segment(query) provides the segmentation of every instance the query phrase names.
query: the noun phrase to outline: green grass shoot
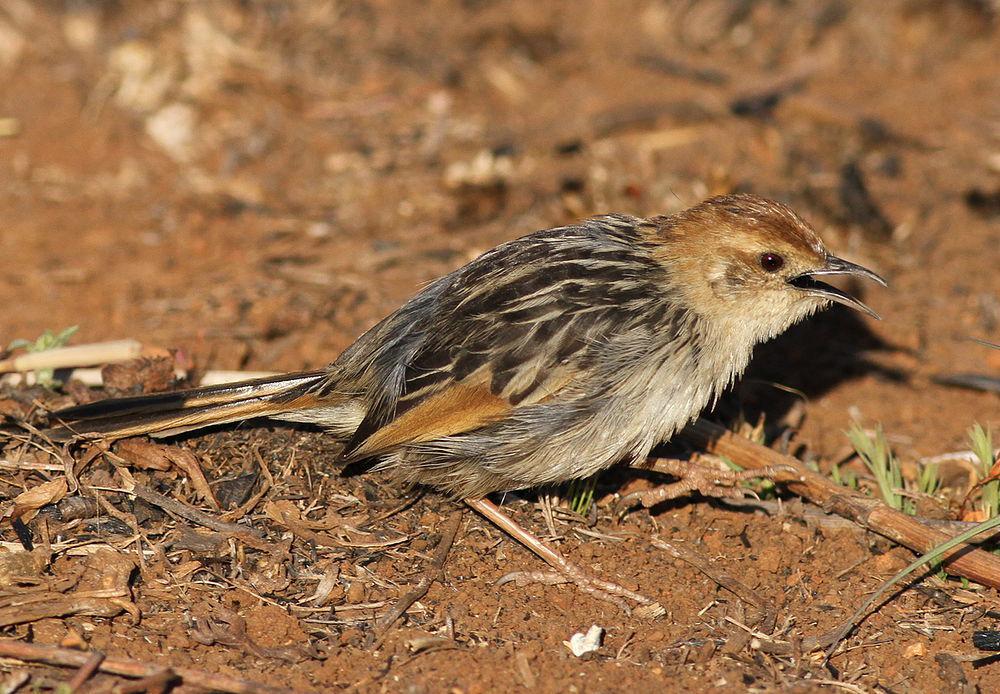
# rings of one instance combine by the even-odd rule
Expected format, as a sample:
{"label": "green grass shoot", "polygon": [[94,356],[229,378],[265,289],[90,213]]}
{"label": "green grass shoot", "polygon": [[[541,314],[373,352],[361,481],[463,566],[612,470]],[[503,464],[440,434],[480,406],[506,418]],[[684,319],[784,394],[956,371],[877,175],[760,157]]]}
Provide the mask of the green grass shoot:
{"label": "green grass shoot", "polygon": [[[30,353],[41,352],[66,346],[80,327],[75,325],[66,328],[57,333],[47,328],[44,333],[34,340],[15,339],[8,345],[7,350],[23,349]],[[46,388],[53,388],[60,385],[54,377],[54,369],[39,369],[35,371],[36,382]]]}
{"label": "green grass shoot", "polygon": [[587,515],[593,503],[595,491],[597,483],[597,476],[595,475],[588,478],[580,480],[573,480],[569,485],[568,492],[570,509],[574,512],[583,516]]}
{"label": "green grass shoot", "polygon": [[982,484],[980,491],[980,507],[988,519],[1000,515],[1000,479],[990,479],[996,461],[990,430],[977,423],[969,429],[968,434],[973,452],[976,458],[976,470],[978,477],[978,481],[989,480]]}
{"label": "green grass shoot", "polygon": [[914,502],[900,493],[904,486],[901,469],[887,442],[881,424],[877,425],[874,435],[870,436],[865,430],[855,423],[847,433],[847,435],[858,454],[875,479],[881,496],[891,508],[913,515],[915,508]]}

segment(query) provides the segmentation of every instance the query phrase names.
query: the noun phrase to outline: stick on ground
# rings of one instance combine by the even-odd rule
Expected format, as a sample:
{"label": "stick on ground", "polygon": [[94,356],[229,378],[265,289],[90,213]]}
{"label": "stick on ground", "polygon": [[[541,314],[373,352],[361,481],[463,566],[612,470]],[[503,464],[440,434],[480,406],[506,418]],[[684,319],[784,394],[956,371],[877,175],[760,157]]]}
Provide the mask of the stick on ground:
{"label": "stick on ground", "polygon": [[[106,657],[97,666],[97,671],[133,678],[146,678],[170,669],[185,684],[195,687],[232,694],[295,694],[293,690],[260,683],[249,680],[182,667],[166,667],[129,659]],[[7,639],[0,639],[0,657],[11,658],[27,662],[39,662],[59,666],[80,668],[94,663],[92,653]]]}
{"label": "stick on ground", "polygon": [[415,587],[405,595],[381,618],[376,626],[375,631],[378,635],[371,646],[371,650],[377,649],[384,639],[393,623],[402,616],[415,603],[426,595],[434,581],[439,579],[443,574],[444,566],[460,527],[463,514],[461,510],[454,514],[446,527],[435,551],[432,562]]}
{"label": "stick on ground", "polygon": [[87,366],[125,361],[139,357],[143,351],[142,343],[130,339],[109,342],[86,344],[52,349],[25,354],[7,359],[0,360],[0,374],[11,371],[20,372],[49,368],[56,369]]}
{"label": "stick on ground", "polygon": [[151,504],[159,507],[164,510],[218,532],[229,534],[254,548],[266,551],[272,551],[276,548],[272,543],[268,542],[256,531],[248,527],[220,520],[180,502],[165,496],[136,483],[130,492]]}
{"label": "stick on ground", "polygon": [[[752,469],[784,465],[794,468],[795,472],[777,478],[793,492],[831,512],[853,521],[872,531],[921,554],[950,539],[950,536],[924,525],[914,518],[892,509],[880,501],[839,485],[807,468],[798,460],[734,434],[718,425],[700,419],[681,434],[686,440],[715,455],[726,457],[742,467]],[[948,572],[993,588],[1000,588],[1000,558],[967,544],[948,552],[942,561]]]}

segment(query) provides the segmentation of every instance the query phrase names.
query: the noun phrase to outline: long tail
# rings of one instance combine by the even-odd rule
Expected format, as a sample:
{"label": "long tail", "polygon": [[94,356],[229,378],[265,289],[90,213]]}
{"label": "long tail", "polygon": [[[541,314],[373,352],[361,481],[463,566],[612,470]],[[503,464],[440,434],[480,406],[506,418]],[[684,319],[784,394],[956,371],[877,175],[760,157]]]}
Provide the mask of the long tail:
{"label": "long tail", "polygon": [[[53,441],[65,441],[80,437],[91,438],[117,439],[146,434],[156,437],[170,436],[205,427],[260,417],[277,416],[317,406],[317,396],[309,390],[323,378],[324,371],[309,371],[175,392],[104,400],[57,411],[50,418],[59,425],[45,432]],[[289,416],[281,418],[309,421],[309,417]]]}

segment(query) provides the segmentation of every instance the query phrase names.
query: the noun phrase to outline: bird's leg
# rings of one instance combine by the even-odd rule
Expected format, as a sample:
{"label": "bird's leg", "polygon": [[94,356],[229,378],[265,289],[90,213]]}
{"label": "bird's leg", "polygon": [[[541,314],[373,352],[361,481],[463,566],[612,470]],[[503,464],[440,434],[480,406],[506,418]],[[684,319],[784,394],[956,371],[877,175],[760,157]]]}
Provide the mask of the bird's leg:
{"label": "bird's leg", "polygon": [[660,605],[647,597],[617,584],[594,577],[580,567],[568,560],[533,534],[521,526],[492,502],[486,499],[469,499],[464,502],[530,550],[552,567],[554,571],[530,571],[507,574],[499,580],[498,584],[515,581],[520,585],[531,583],[544,583],[550,585],[561,583],[573,583],[586,593],[614,604],[626,612],[631,612],[627,599],[640,604],[635,612],[647,617],[659,617],[666,613]]}
{"label": "bird's leg", "polygon": [[726,467],[722,460],[701,453],[690,460],[663,458],[650,459],[636,466],[677,477],[679,481],[669,484],[628,494],[621,498],[617,504],[620,515],[637,505],[649,508],[661,502],[677,498],[695,491],[709,497],[726,498],[756,496],[753,492],[737,485],[742,482],[758,478],[771,479],[792,469],[788,466],[778,465],[755,469],[733,470]]}

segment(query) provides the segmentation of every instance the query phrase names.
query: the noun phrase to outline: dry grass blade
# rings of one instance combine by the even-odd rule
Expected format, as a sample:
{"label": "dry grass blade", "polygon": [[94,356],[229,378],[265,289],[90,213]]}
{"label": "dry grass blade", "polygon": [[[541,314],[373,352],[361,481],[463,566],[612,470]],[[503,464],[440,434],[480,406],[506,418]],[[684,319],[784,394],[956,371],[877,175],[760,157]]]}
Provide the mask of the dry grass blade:
{"label": "dry grass blade", "polygon": [[691,550],[655,537],[650,540],[652,545],[666,552],[676,558],[689,563],[704,574],[718,585],[750,605],[763,609],[765,605],[761,598],[757,595],[747,586],[732,576],[712,570],[708,561]]}
{"label": "dry grass blade", "polygon": [[936,546],[929,551],[923,554],[888,580],[884,582],[874,594],[848,618],[842,626],[833,632],[834,638],[829,645],[827,653],[828,658],[836,646],[864,616],[869,609],[878,602],[887,591],[924,564],[928,564],[936,561],[951,549],[964,543],[975,536],[989,531],[1000,526],[1000,516],[996,516],[981,523],[964,533]]}

